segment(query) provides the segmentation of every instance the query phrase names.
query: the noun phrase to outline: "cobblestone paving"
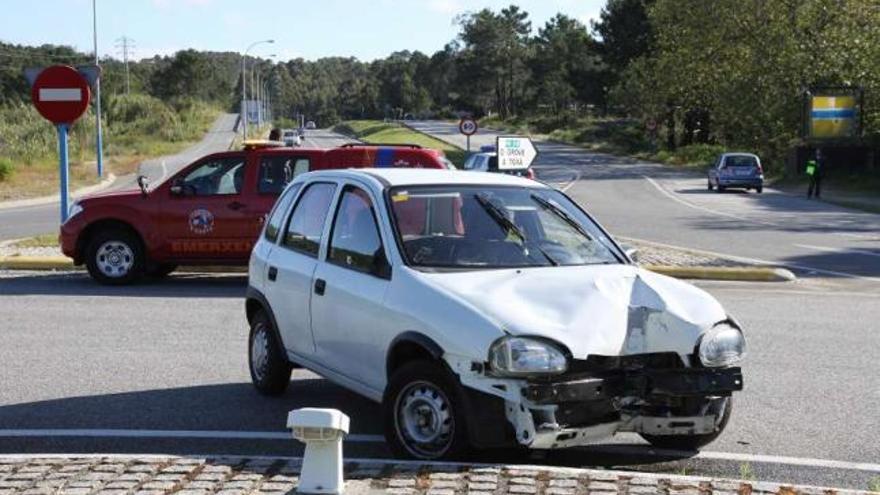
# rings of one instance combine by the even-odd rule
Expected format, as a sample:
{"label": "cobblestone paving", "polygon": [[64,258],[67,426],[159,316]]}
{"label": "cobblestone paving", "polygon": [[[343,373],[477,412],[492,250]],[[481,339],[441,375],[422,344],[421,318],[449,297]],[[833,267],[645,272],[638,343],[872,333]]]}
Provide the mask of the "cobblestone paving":
{"label": "cobblestone paving", "polygon": [[[24,457],[0,456],[0,495],[47,495],[56,494],[79,495],[231,495],[264,494],[278,495],[296,492],[301,463],[299,458],[271,458],[105,457]],[[516,494],[533,495],[640,494],[695,495],[754,495],[774,494],[783,495],[856,494],[864,492],[693,477],[564,468],[522,467],[484,467],[444,464],[395,463],[391,461],[346,462],[346,494],[388,493],[402,495]]]}
{"label": "cobblestone paving", "polygon": [[642,265],[650,265],[684,267],[742,267],[751,265],[727,258],[705,254],[683,249],[677,249],[657,246],[651,243],[644,243],[637,240],[627,239],[622,239],[618,241],[637,247],[639,256],[638,263]]}

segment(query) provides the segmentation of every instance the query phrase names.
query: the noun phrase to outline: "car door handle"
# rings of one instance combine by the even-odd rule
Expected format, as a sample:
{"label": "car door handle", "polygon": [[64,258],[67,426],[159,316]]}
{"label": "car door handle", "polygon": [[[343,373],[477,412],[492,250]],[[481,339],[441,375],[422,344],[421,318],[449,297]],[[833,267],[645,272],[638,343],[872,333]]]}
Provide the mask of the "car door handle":
{"label": "car door handle", "polygon": [[228,204],[229,208],[236,211],[239,210],[243,209],[246,205],[237,201]]}
{"label": "car door handle", "polygon": [[314,287],[314,292],[318,295],[323,295],[325,294],[326,286],[326,281],[323,279],[316,279]]}
{"label": "car door handle", "polygon": [[271,266],[270,266],[268,270],[268,277],[269,281],[276,281],[277,277],[278,271],[277,267]]}

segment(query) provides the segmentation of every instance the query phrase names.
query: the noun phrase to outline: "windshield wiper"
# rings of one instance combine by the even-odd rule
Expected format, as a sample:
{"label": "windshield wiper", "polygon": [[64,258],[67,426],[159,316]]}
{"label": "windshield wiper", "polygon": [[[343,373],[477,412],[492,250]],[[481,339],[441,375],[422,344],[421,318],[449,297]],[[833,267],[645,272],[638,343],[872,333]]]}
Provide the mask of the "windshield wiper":
{"label": "windshield wiper", "polygon": [[[476,200],[480,205],[498,225],[507,231],[512,233],[521,239],[526,255],[528,255],[528,249],[526,246],[527,241],[526,236],[522,229],[507,217],[507,216],[501,209],[482,194],[474,194]],[[539,246],[535,246],[538,250],[551,265],[558,266],[559,263],[551,257]]]}
{"label": "windshield wiper", "polygon": [[593,240],[592,236],[587,232],[585,228],[561,208],[557,206],[547,199],[536,194],[531,194],[531,198],[546,209],[550,211],[563,220],[581,234],[589,240]]}

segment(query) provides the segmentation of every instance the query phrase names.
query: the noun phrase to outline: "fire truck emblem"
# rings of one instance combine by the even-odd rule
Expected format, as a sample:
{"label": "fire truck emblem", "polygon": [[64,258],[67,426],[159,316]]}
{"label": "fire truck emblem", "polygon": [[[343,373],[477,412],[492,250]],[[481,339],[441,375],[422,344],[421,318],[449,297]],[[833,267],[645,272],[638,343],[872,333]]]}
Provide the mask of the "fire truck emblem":
{"label": "fire truck emblem", "polygon": [[192,232],[196,234],[208,234],[213,230],[214,222],[214,216],[210,211],[201,208],[192,211],[189,216],[189,227]]}

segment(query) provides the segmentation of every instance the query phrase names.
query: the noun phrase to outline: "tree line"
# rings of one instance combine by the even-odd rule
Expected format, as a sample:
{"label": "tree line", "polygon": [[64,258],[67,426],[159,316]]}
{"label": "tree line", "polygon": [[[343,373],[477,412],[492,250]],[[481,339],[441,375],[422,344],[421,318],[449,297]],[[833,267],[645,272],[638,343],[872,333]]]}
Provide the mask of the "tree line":
{"label": "tree line", "polygon": [[[400,51],[367,63],[350,57],[329,57],[311,61],[300,59],[278,62],[258,58],[248,59],[249,67],[265,82],[275,116],[291,118],[301,113],[323,125],[356,118],[449,117],[466,113],[479,117],[493,114],[502,119],[527,116],[612,116],[659,124],[661,144],[669,148],[696,143],[713,143],[762,151],[778,157],[800,137],[804,90],[818,86],[860,86],[867,94],[864,118],[867,138],[876,140],[880,126],[877,91],[880,74],[880,8],[870,0],[608,0],[598,19],[589,26],[562,13],[535,27],[526,11],[515,5],[498,10],[484,9],[457,16],[458,35],[437,52]],[[203,100],[236,111],[240,100],[240,54],[183,50],[172,56],[155,57],[130,64],[131,90],[166,101],[184,98]],[[27,88],[14,67],[30,63],[89,58],[66,47],[23,47],[0,44],[0,102],[26,98]],[[125,68],[115,59],[103,60],[105,98],[123,93]]]}

